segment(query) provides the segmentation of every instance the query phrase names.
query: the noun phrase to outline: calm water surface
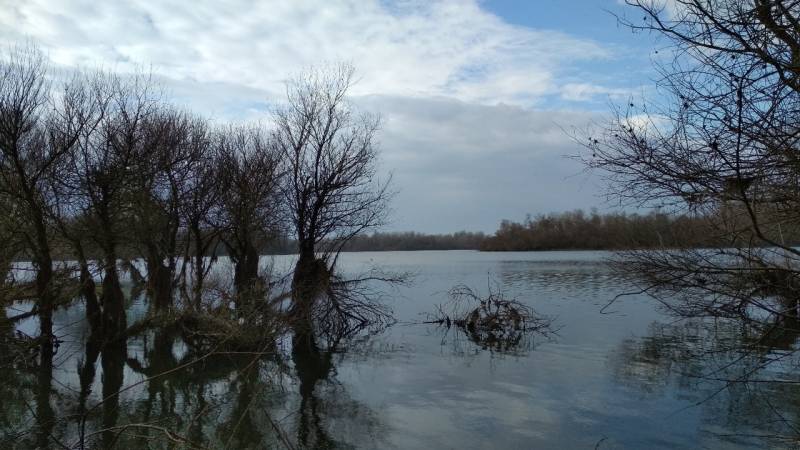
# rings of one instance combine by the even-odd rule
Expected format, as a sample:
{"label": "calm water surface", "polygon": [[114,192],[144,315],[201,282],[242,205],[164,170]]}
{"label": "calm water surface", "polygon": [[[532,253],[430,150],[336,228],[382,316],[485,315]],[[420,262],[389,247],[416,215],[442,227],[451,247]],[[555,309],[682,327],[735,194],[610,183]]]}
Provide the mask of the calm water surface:
{"label": "calm water surface", "polygon": [[[178,339],[156,333],[129,340],[125,361],[98,358],[90,392],[81,394],[80,368],[87,358],[82,307],[77,306],[57,314],[59,332],[65,341],[56,357],[50,404],[56,415],[73,414],[83,401],[89,409],[117,387],[131,386],[112,405],[104,404],[89,414],[88,427],[95,430],[128,423],[149,423],[177,430],[195,442],[214,448],[281,448],[277,435],[282,432],[290,441],[320,448],[540,448],[549,449],[764,448],[765,442],[751,436],[774,430],[774,417],[759,399],[769,395],[774,406],[793,422],[800,399],[793,391],[729,389],[712,396],[721,385],[698,377],[720,357],[696,358],[696,350],[724,346],[725,339],[736,341],[738,329],[720,324],[677,323],[657,310],[655,302],[643,295],[624,297],[605,315],[599,311],[615,295],[631,289],[628,283],[616,277],[602,261],[610,255],[596,252],[483,253],[467,251],[350,253],[341,255],[341,267],[353,275],[375,266],[391,271],[415,273],[411,283],[385,292],[384,301],[391,306],[399,322],[384,332],[341,351],[312,358],[286,357],[260,363],[251,377],[238,375],[253,359],[234,355],[212,358],[175,373],[142,383],[148,376],[173,368],[192,357]],[[482,348],[455,331],[418,323],[447,299],[447,289],[462,283],[484,292],[490,279],[541,314],[554,317],[557,336],[534,336],[514,351],[504,353]],[[36,379],[6,372],[7,383],[0,389],[0,428],[7,438],[30,422],[35,403]],[[69,441],[77,435],[77,423],[58,423],[51,432]],[[142,441],[106,436],[97,446],[112,444],[142,449]],[[291,266],[291,256],[264,260],[278,272]],[[136,432],[153,438],[153,448],[167,446],[156,431],[144,429]],[[36,322],[25,322],[21,329],[35,330]],[[143,314],[144,306],[134,307],[131,315]],[[16,438],[21,449],[30,444]]]}

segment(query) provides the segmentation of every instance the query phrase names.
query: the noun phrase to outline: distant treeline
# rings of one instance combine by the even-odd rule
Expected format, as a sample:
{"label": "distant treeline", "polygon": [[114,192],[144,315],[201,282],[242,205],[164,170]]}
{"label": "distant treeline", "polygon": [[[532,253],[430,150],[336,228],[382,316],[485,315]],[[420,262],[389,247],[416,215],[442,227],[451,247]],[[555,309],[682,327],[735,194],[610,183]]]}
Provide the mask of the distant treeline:
{"label": "distant treeline", "polygon": [[[580,210],[566,212],[545,214],[529,217],[521,222],[503,220],[494,235],[477,232],[460,231],[448,234],[429,234],[417,232],[379,232],[357,236],[345,243],[341,250],[347,252],[376,251],[457,250],[508,251],[583,250],[618,250],[642,248],[695,246],[700,247],[728,246],[734,243],[721,240],[709,216],[693,216],[669,214],[657,211],[644,214],[618,212],[601,214],[594,210],[588,213]],[[299,248],[296,240],[285,236],[278,235],[256,242],[258,253],[267,255],[296,254]],[[780,237],[785,243],[800,244],[800,230],[782,229]],[[210,246],[208,255],[227,256],[227,247],[221,243]],[[121,253],[130,258],[140,257],[134,249],[121,244]],[[93,246],[88,246],[87,253],[93,256],[96,252]],[[770,231],[767,225],[764,230]]]}
{"label": "distant treeline", "polygon": [[[493,236],[478,232],[461,231],[449,234],[429,234],[414,232],[377,232],[370,235],[357,236],[345,244],[341,251],[388,251],[443,250],[520,251],[568,250],[616,250],[642,248],[692,246],[717,246],[726,244],[714,238],[707,216],[691,216],[653,212],[642,214],[585,212],[580,210],[527,217],[522,223],[504,220]],[[293,239],[279,238],[272,241],[262,250],[269,254],[289,254],[297,252],[297,244]]]}
{"label": "distant treeline", "polygon": [[414,250],[460,250],[479,249],[488,236],[481,232],[472,232],[460,231],[455,233],[438,235],[413,232],[399,232],[377,233],[357,237],[347,243],[344,248],[345,251],[391,251]]}
{"label": "distant treeline", "polygon": [[[357,236],[345,243],[341,250],[347,252],[370,251],[404,251],[427,250],[478,250],[488,236],[481,232],[474,232],[460,231],[455,233],[445,234],[429,234],[414,232],[376,232],[370,235]],[[293,254],[298,252],[298,246],[295,240],[283,237],[271,240],[267,245],[262,248],[262,252],[266,254]],[[220,255],[224,255],[224,249],[220,249]]]}
{"label": "distant treeline", "polygon": [[485,251],[524,251],[547,250],[610,250],[661,247],[718,245],[709,234],[708,218],[652,212],[644,215],[637,214],[615,213],[600,214],[594,210],[587,215],[582,209],[569,212],[555,213],[530,217],[520,223],[504,220],[495,235],[485,239],[479,249]]}
{"label": "distant treeline", "polygon": [[[580,210],[527,217],[522,223],[504,220],[494,235],[487,235],[481,232],[460,231],[452,234],[429,234],[414,232],[378,232],[353,238],[344,245],[342,251],[385,251],[440,250],[520,251],[567,250],[615,250],[641,248],[693,246],[717,246],[726,244],[714,238],[708,216],[691,216],[652,212],[644,214],[584,212]],[[297,253],[297,245],[292,239],[274,239],[265,253],[276,254]]]}

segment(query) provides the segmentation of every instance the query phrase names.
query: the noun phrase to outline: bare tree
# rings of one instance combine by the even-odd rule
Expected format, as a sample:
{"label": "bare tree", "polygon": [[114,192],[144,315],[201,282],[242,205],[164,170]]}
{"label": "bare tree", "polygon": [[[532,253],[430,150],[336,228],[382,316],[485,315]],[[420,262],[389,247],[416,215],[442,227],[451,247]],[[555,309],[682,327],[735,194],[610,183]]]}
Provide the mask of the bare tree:
{"label": "bare tree", "polygon": [[221,227],[224,231],[221,238],[234,265],[234,285],[238,293],[243,293],[255,287],[258,280],[258,266],[261,248],[265,242],[275,236],[280,224],[278,191],[280,180],[279,156],[261,130],[251,125],[225,128],[217,133],[216,140],[218,155],[219,179],[222,184],[224,193],[221,198]]}
{"label": "bare tree", "polygon": [[35,290],[43,342],[52,339],[52,312],[57,295],[53,286],[52,226],[52,169],[73,150],[81,135],[87,130],[95,127],[100,117],[93,97],[78,77],[66,82],[58,93],[52,92],[45,57],[35,47],[17,47],[10,50],[0,65],[0,194],[10,207],[9,216],[13,219],[35,269]]}
{"label": "bare tree", "polygon": [[348,102],[346,96],[354,81],[354,69],[346,64],[328,70],[312,71],[287,83],[287,105],[276,112],[274,141],[284,160],[286,177],[282,192],[299,249],[299,257],[294,272],[295,310],[302,316],[308,316],[318,289],[329,282],[337,254],[345,243],[353,237],[383,223],[390,195],[388,180],[381,184],[377,179],[377,151],[375,138],[380,122],[379,117],[355,111]]}
{"label": "bare tree", "polygon": [[129,222],[131,226],[133,243],[137,254],[143,256],[146,265],[148,287],[156,307],[163,308],[171,305],[176,282],[176,271],[179,252],[179,234],[183,229],[182,205],[190,194],[189,181],[196,166],[198,151],[207,141],[207,128],[204,121],[189,114],[161,104],[156,113],[149,116],[143,122],[142,162],[136,165],[138,176],[132,180],[135,184],[131,199],[132,208]]}
{"label": "bare tree", "polygon": [[[182,284],[185,296],[190,299],[195,308],[200,308],[205,280],[216,259],[217,248],[221,241],[220,237],[223,230],[221,226],[222,199],[227,190],[227,184],[220,174],[218,148],[214,144],[214,136],[206,127],[198,128],[191,140],[192,156],[190,160],[191,168],[187,177],[184,181],[184,196],[179,206],[185,229],[184,263],[181,269]],[[187,269],[191,271],[191,283],[185,281]],[[191,286],[191,294],[185,289]],[[210,261],[206,262],[206,256],[210,257]]]}
{"label": "bare tree", "polygon": [[158,113],[159,97],[149,77],[138,75],[126,80],[109,76],[104,80],[103,89],[109,101],[103,118],[96,130],[82,135],[77,148],[62,175],[62,182],[68,184],[74,207],[87,228],[95,246],[99,249],[99,266],[102,271],[101,316],[105,335],[110,338],[125,330],[126,324],[123,293],[121,287],[118,264],[122,245],[131,242],[132,236],[129,224],[140,179],[147,170],[149,152],[145,124]]}
{"label": "bare tree", "polygon": [[642,22],[621,21],[635,30],[651,32],[667,39],[673,58],[658,67],[662,76],[659,86],[667,101],[619,108],[611,124],[582,138],[593,154],[585,159],[589,166],[603,171],[610,181],[613,196],[636,205],[653,206],[696,215],[708,222],[708,242],[723,243],[712,248],[659,249],[625,252],[618,267],[639,277],[643,289],[662,301],[668,309],[682,316],[733,318],[765,332],[797,321],[800,282],[800,250],[786,242],[785,235],[795,234],[800,224],[800,166],[797,159],[800,117],[800,1],[674,0],[667,9],[664,3],[647,0],[630,0]]}

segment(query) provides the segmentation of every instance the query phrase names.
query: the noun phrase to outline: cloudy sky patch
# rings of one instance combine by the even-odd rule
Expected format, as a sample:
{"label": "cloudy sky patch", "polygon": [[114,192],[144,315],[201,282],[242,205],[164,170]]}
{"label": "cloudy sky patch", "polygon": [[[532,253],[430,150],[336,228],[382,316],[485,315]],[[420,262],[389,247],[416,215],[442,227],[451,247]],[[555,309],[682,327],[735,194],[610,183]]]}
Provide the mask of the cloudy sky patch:
{"label": "cloudy sky patch", "polygon": [[[397,0],[281,1],[192,1],[139,0],[104,2],[80,0],[0,0],[0,42],[7,44],[28,40],[37,43],[58,66],[105,67],[124,72],[152,66],[176,101],[216,120],[269,120],[269,109],[282,98],[284,80],[314,65],[347,61],[357,66],[359,81],[352,92],[355,104],[382,115],[384,122],[380,137],[384,170],[392,173],[399,193],[395,201],[393,220],[388,229],[444,232],[464,229],[493,231],[502,218],[521,219],[527,214],[603,205],[597,180],[580,174],[582,167],[564,156],[580,151],[563,131],[600,118],[610,101],[636,94],[646,82],[647,60],[629,56],[642,45],[629,32],[615,28],[615,20],[606,10],[620,9],[616,0],[550,1],[517,3],[468,0],[436,1]],[[608,30],[586,33],[604,22]]]}

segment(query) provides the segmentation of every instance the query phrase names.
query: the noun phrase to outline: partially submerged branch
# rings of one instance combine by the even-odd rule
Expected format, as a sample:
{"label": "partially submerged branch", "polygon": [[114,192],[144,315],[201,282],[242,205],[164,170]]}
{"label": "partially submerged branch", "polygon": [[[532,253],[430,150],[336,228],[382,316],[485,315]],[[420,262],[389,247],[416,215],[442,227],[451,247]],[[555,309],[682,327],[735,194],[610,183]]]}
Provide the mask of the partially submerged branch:
{"label": "partially submerged branch", "polygon": [[556,333],[553,318],[539,314],[532,308],[514,298],[507,298],[500,288],[490,289],[488,295],[482,296],[470,287],[465,285],[457,285],[448,292],[450,298],[449,302],[438,306],[438,311],[432,315],[426,323],[438,324],[449,329],[454,327],[466,334],[469,339],[482,347],[502,352],[514,351],[525,341],[525,337],[534,334],[549,337]]}

